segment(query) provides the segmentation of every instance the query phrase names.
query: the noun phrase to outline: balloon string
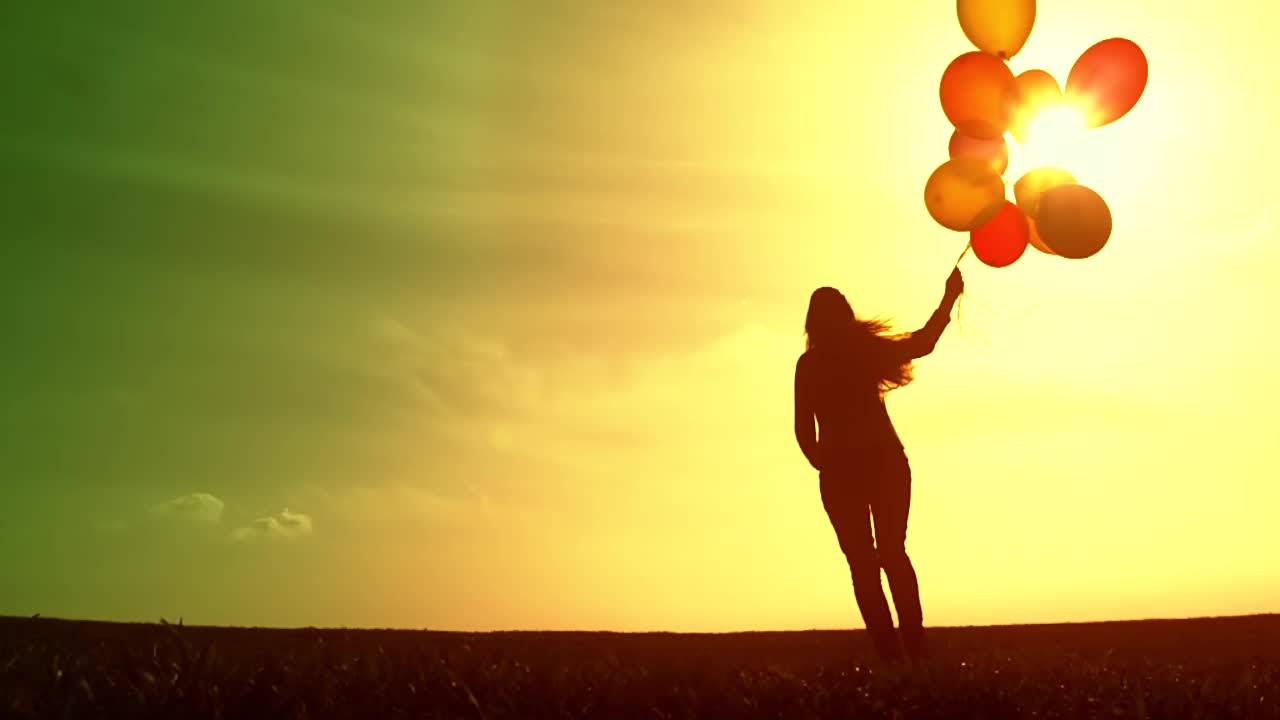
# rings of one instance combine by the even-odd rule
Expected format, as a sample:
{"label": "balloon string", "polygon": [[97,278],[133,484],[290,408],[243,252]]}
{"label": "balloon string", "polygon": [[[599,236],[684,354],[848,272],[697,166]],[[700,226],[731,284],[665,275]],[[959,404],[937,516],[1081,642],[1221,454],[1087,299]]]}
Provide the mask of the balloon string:
{"label": "balloon string", "polygon": [[[973,332],[971,327],[965,321],[965,312],[966,300],[969,295],[967,290],[960,295],[957,300],[956,313],[956,321],[962,334],[968,337]],[[953,268],[958,268],[959,264],[972,249],[971,240],[958,257]]]}
{"label": "balloon string", "polygon": [[962,294],[957,303],[957,307],[956,322],[961,334],[972,341],[977,340],[973,343],[979,347],[983,347],[989,344],[988,339],[974,328],[971,323],[966,322],[966,314],[967,300],[969,297],[968,291]]}

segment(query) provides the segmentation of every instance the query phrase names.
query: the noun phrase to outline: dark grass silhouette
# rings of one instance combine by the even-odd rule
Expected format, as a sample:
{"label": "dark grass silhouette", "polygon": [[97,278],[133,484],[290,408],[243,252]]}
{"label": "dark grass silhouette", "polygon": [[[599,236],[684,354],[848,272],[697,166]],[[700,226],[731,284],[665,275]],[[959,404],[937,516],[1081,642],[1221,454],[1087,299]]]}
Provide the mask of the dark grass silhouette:
{"label": "dark grass silhouette", "polygon": [[931,657],[918,667],[868,665],[875,657],[863,631],[724,634],[498,633],[486,634],[367,630],[274,630],[76,622],[47,619],[0,619],[0,718],[490,718],[1179,718],[1280,718],[1280,615],[1234,618],[1089,624],[930,629]]}

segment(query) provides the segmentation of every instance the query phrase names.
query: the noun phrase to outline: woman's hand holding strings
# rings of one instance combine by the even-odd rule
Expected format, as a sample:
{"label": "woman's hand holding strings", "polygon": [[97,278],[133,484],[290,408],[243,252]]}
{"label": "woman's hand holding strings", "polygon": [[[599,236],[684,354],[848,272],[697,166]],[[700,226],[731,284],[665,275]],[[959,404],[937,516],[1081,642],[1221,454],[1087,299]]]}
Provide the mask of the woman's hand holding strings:
{"label": "woman's hand holding strings", "polygon": [[964,290],[964,281],[961,273],[958,267],[952,271],[946,282],[945,298],[952,300],[958,299]]}

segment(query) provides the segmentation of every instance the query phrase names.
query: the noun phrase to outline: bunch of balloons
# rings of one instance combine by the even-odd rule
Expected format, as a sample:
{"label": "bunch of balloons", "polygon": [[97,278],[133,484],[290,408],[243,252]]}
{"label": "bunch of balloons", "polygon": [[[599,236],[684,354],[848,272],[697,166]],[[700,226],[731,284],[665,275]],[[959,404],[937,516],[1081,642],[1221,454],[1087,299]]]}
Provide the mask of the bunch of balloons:
{"label": "bunch of balloons", "polygon": [[1122,38],[1110,38],[1091,46],[1076,60],[1068,76],[1064,92],[1050,72],[1034,68],[1015,76],[1007,64],[1028,40],[1036,16],[1036,0],[956,0],[960,26],[977,50],[964,53],[950,62],[941,79],[940,96],[943,111],[955,129],[949,144],[949,160],[937,168],[927,180],[924,196],[928,212],[943,228],[970,233],[970,246],[979,260],[992,267],[1006,267],[1020,258],[1029,244],[1044,253],[1075,259],[1088,258],[1101,250],[1111,235],[1111,211],[1101,196],[1061,168],[1041,167],[1028,171],[1013,184],[1014,203],[1006,200],[1006,173],[1009,155],[1006,133],[1019,143],[1026,142],[1030,122],[1046,109],[1066,105],[1079,111],[1090,129],[1118,120],[1135,106],[1147,84],[1147,59],[1136,43]]}

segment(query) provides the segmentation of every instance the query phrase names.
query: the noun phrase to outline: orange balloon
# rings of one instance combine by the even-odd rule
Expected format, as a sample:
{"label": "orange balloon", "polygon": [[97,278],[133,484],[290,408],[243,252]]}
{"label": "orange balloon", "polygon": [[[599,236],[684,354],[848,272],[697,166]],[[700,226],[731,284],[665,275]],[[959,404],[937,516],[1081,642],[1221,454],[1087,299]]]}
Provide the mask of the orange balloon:
{"label": "orange balloon", "polygon": [[1040,199],[1037,223],[1042,240],[1060,256],[1073,259],[1081,259],[1093,256],[1105,246],[1112,230],[1112,217],[1106,202],[1098,193],[1087,187],[1076,184],[1063,184],[1046,191]]}
{"label": "orange balloon", "polygon": [[1014,183],[1014,193],[1016,202],[1028,217],[1034,220],[1038,217],[1038,208],[1042,195],[1048,190],[1060,185],[1076,182],[1076,178],[1070,173],[1063,169],[1048,166],[1036,168],[1027,172]]}
{"label": "orange balloon", "polygon": [[989,221],[1000,209],[1005,201],[1005,188],[1002,178],[995,173],[987,162],[969,157],[962,157],[944,162],[931,175],[926,183],[924,198],[927,209],[933,219],[944,227],[956,231],[972,231]]}
{"label": "orange balloon", "polygon": [[1027,142],[1029,126],[1039,113],[1047,108],[1059,105],[1063,102],[1062,92],[1056,79],[1045,70],[1033,69],[1022,73],[1015,78],[1018,91],[1018,97],[1010,130],[1016,140],[1020,143]]}
{"label": "orange balloon", "polygon": [[1008,166],[1009,158],[1008,148],[1005,140],[1001,138],[994,140],[986,140],[971,138],[955,130],[949,142],[949,156],[953,159],[960,157],[971,157],[987,162],[998,175],[1003,175]]}
{"label": "orange balloon", "polygon": [[1122,38],[1111,38],[1091,46],[1076,60],[1068,76],[1066,87],[1067,100],[1084,112],[1087,127],[1098,127],[1114,121],[1128,113],[1140,99],[1148,80],[1148,62],[1141,48],[1135,42]]}
{"label": "orange balloon", "polygon": [[1039,235],[1035,220],[1028,217],[1028,228],[1029,232],[1028,241],[1030,246],[1045,254],[1052,255],[1057,255],[1054,251],[1046,245]]}
{"label": "orange balloon", "polygon": [[992,219],[971,233],[971,246],[976,257],[986,265],[997,268],[1005,267],[1015,262],[1024,254],[1029,242],[1029,232],[1028,221],[1022,211],[1015,204],[1006,201],[1001,208]]}
{"label": "orange balloon", "polygon": [[1014,76],[1005,63],[996,56],[976,51],[963,54],[953,60],[945,70],[940,85],[940,99],[946,117],[961,134],[972,138],[994,140],[1003,136],[1011,122],[1018,93]]}
{"label": "orange balloon", "polygon": [[957,13],[960,26],[967,38],[979,49],[1007,60],[1018,53],[1029,38],[1036,17],[1036,0],[957,0]]}

